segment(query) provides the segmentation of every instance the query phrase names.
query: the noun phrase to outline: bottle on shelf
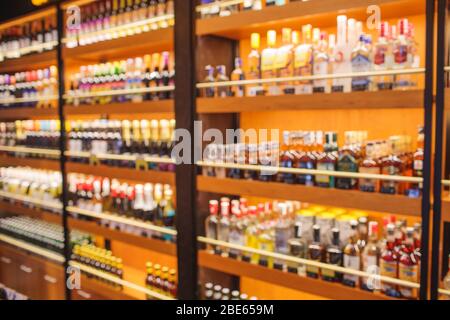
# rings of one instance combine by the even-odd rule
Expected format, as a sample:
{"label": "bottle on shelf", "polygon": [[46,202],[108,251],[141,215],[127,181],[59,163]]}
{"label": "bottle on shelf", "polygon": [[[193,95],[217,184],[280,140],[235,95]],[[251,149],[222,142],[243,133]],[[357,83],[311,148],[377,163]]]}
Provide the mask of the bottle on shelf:
{"label": "bottle on shelf", "polygon": [[[417,256],[414,251],[414,228],[410,227],[406,229],[406,238],[398,259],[398,276],[400,280],[408,281],[415,283],[419,283],[419,271],[420,263]],[[402,297],[409,299],[418,299],[418,289],[406,286],[399,286],[399,291]]]}
{"label": "bottle on shelf", "polygon": [[[267,33],[267,47],[262,50],[261,57],[261,77],[264,79],[273,79],[277,77],[275,65],[278,50],[276,49],[277,35],[276,30],[269,30]],[[267,95],[271,96],[280,94],[280,90],[276,83],[269,82],[264,84],[264,90]]]}
{"label": "bottle on shelf", "polygon": [[[324,254],[324,248],[321,243],[321,237],[320,239],[321,233],[319,225],[313,225],[313,241],[308,247],[308,259],[318,262],[322,262]],[[321,273],[320,268],[315,266],[307,265],[306,270],[306,274],[308,277],[318,279]]]}
{"label": "bottle on shelf", "polygon": [[[326,255],[325,262],[330,265],[341,266],[342,263],[343,253],[340,246],[340,231],[336,228],[331,229],[332,236],[332,240],[331,244],[327,247],[326,251]],[[325,269],[327,268],[322,268],[321,273],[323,280],[333,282],[342,282],[342,274],[333,270]]]}
{"label": "bottle on shelf", "polygon": [[[349,239],[343,250],[344,255],[343,256],[343,266],[346,268],[356,270],[361,270],[361,254],[360,249],[357,243],[357,232],[358,222],[354,220],[350,222],[352,231]],[[343,274],[342,284],[353,287],[359,287],[360,283],[360,278],[357,276],[349,274]]]}
{"label": "bottle on shelf", "polygon": [[[380,260],[380,275],[389,277],[394,278],[398,278],[398,261],[399,257],[395,249],[395,226],[392,224],[387,224],[387,233],[386,244],[381,253]],[[397,297],[400,295],[398,291],[397,285],[385,282],[382,282],[381,287],[381,291],[388,296]]]}

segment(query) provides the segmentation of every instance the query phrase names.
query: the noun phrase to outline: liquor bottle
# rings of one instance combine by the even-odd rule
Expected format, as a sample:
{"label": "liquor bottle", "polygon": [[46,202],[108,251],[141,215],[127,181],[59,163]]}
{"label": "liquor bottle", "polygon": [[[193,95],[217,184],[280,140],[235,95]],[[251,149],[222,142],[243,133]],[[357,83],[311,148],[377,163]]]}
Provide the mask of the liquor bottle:
{"label": "liquor bottle", "polygon": [[[392,47],[389,42],[389,30],[390,30],[388,22],[381,22],[379,29],[379,35],[378,40],[374,47],[374,55],[373,62],[375,71],[384,71],[392,69],[393,58],[392,51]],[[378,90],[393,90],[393,77],[390,75],[384,75],[382,76],[377,76],[375,82]]]}
{"label": "liquor bottle", "polygon": [[205,233],[207,238],[209,238],[217,240],[218,238],[218,230],[219,218],[218,216],[219,204],[217,200],[210,200],[209,203],[209,216],[206,218],[205,223]]}
{"label": "liquor bottle", "polygon": [[[321,243],[320,233],[321,234],[319,225],[313,225],[313,241],[308,247],[308,259],[313,261],[322,262],[324,254],[324,248]],[[306,274],[308,277],[318,279],[320,275],[320,268],[315,266],[307,265],[306,270]]]}
{"label": "liquor bottle", "polygon": [[[232,72],[231,77],[231,81],[240,81],[245,79],[243,70],[242,69],[242,59],[236,56],[235,61],[235,68]],[[237,97],[243,97],[245,93],[245,86],[239,85],[233,85],[231,88],[232,96]]]}
{"label": "liquor bottle", "polygon": [[[382,250],[380,258],[380,275],[393,278],[395,279],[398,278],[398,257],[397,253],[395,249],[395,226],[392,224],[388,224],[387,229],[387,233],[386,246]],[[382,282],[381,289],[383,293],[389,296],[395,297],[399,297],[399,293],[396,285],[386,282]]]}
{"label": "liquor bottle", "polygon": [[[374,221],[370,221],[368,229],[369,231],[368,235],[369,239],[368,243],[364,248],[362,252],[362,271],[370,273],[378,272],[379,260],[380,256],[380,252],[378,244],[378,223]],[[379,290],[379,284],[371,281],[371,279],[363,277],[361,280],[361,289],[371,291]]]}
{"label": "liquor bottle", "polygon": [[[275,30],[269,30],[267,33],[267,47],[262,51],[261,56],[261,75],[263,79],[271,79],[276,78],[276,74],[275,63],[277,55],[277,50],[275,47],[277,39],[277,35]],[[274,83],[266,83],[264,86],[266,95],[278,95],[280,92],[279,87]]]}
{"label": "liquor bottle", "polygon": [[[348,242],[344,248],[343,253],[344,251],[343,260],[343,266],[348,269],[359,270],[361,269],[361,253],[359,247],[357,243],[357,232],[358,222],[354,220],[351,223],[351,234]],[[348,274],[344,274],[343,277],[342,283],[347,286],[355,287],[359,287],[360,279],[359,277],[354,275]]]}
{"label": "liquor bottle", "polygon": [[[205,68],[206,74],[206,78],[205,76],[204,82],[209,83],[213,83],[217,80],[214,77],[214,69],[211,65],[207,65]],[[215,97],[215,88],[213,87],[208,87],[203,90],[203,96],[206,97]]]}
{"label": "liquor bottle", "polygon": [[[161,73],[161,85],[166,87],[170,85],[170,80],[169,59],[170,57],[169,52],[166,51],[162,53],[162,57],[163,65]],[[168,99],[170,98],[170,91],[161,91],[159,95],[159,96],[161,100]]]}
{"label": "liquor bottle", "polygon": [[[392,68],[396,70],[406,69],[411,67],[410,62],[411,62],[408,58],[409,45],[407,37],[409,24],[407,19],[401,19],[398,24],[398,36],[393,45],[393,50],[394,60]],[[404,90],[409,88],[411,83],[411,75],[396,75],[395,78],[394,89],[399,90]]]}
{"label": "liquor bottle", "polygon": [[[162,225],[167,228],[173,228],[175,224],[175,207],[173,203],[173,192],[171,189],[168,189],[164,190],[164,200],[165,202],[163,212],[162,221]],[[166,240],[172,240],[172,236],[165,233],[164,238]]]}
{"label": "liquor bottle", "polygon": [[[380,165],[376,158],[377,153],[376,146],[377,142],[368,142],[366,145],[366,158],[360,163],[358,171],[363,174],[380,174]],[[380,184],[378,180],[372,179],[361,178],[359,181],[359,190],[366,192],[378,192]]]}
{"label": "liquor bottle", "polygon": [[[340,248],[340,236],[339,229],[334,228],[331,230],[332,234],[332,242],[326,250],[326,255],[325,262],[330,265],[341,266],[342,262],[343,254]],[[335,282],[341,282],[342,274],[338,272],[324,268],[322,268],[322,279],[326,281]]]}
{"label": "liquor bottle", "polygon": [[[280,210],[280,213],[274,227],[275,235],[275,252],[285,255],[289,255],[289,247],[288,242],[292,237],[292,226],[290,220],[288,216],[287,207],[285,203],[279,203],[278,206]],[[278,270],[284,270],[285,261],[276,259],[274,263],[274,268]]]}
{"label": "liquor bottle", "polygon": [[[302,237],[303,229],[302,231],[303,226],[301,222],[296,222],[294,225],[294,237],[288,240],[289,254],[294,257],[304,259],[306,259],[307,251],[307,243]],[[305,265],[292,262],[287,262],[287,271],[291,273],[299,274],[305,277],[306,271]]]}
{"label": "liquor bottle", "polygon": [[[334,143],[336,134],[332,132],[327,132],[325,135],[325,140],[324,151],[320,153],[319,157],[318,157],[316,166],[317,170],[322,170],[335,171],[337,159],[334,153]],[[334,188],[335,184],[335,177],[331,176],[320,175],[316,175],[316,185],[320,187],[330,188]],[[320,132],[316,137],[317,143],[321,144],[322,137]]]}
{"label": "liquor bottle", "polygon": [[[225,82],[230,80],[226,74],[226,66],[224,65],[221,65],[217,66],[217,75],[215,81],[218,82]],[[217,96],[223,98],[231,96],[230,86],[220,86],[218,87],[217,88]]]}
{"label": "liquor bottle", "polygon": [[[294,155],[294,167],[302,169],[307,169],[311,170],[315,168],[317,159],[314,153],[315,132],[311,131],[308,131],[303,133],[303,149],[300,145],[297,149],[298,150]],[[303,185],[312,186],[314,185],[314,175],[306,174],[300,174],[296,176],[296,182]]]}
{"label": "liquor bottle", "polygon": [[[406,239],[403,247],[400,253],[398,266],[399,278],[401,280],[417,283],[419,283],[419,265],[418,256],[415,255],[414,250],[414,228],[406,228]],[[418,292],[416,288],[412,288],[407,286],[399,286],[399,292],[403,298],[412,299],[418,299]]]}
{"label": "liquor bottle", "polygon": [[[424,143],[424,128],[420,126],[419,130],[417,142],[417,149],[413,156],[413,177],[423,177],[423,171],[424,151],[423,147]],[[420,197],[422,193],[423,183],[414,183],[408,191],[408,196],[416,198]]]}
{"label": "liquor bottle", "polygon": [[[315,28],[313,31],[313,43],[316,43],[313,58],[313,76],[322,76],[328,74],[329,66],[329,59],[328,44],[326,38],[326,33],[322,32],[319,37],[318,41],[316,40],[318,35],[319,30]],[[318,80],[313,80],[313,92],[318,93],[327,93],[330,91],[328,81],[327,79],[322,79]]]}
{"label": "liquor bottle", "polygon": [[[282,28],[282,47],[278,48],[274,64],[275,66],[277,77],[282,78],[292,77],[294,68],[293,69],[294,57],[294,48],[292,34],[292,30],[289,28]],[[286,82],[282,82],[278,84],[281,88],[284,94],[294,94],[295,90],[292,81],[288,81]],[[296,43],[298,44],[298,39],[296,39]]]}
{"label": "liquor bottle", "polygon": [[[291,132],[287,131],[283,131],[283,143],[280,156],[280,167],[285,168],[294,168],[294,155],[293,151],[291,147]],[[278,176],[278,181],[291,184],[295,183],[295,176],[290,173],[280,173]]]}
{"label": "liquor bottle", "polygon": [[[265,251],[272,252],[274,251],[275,243],[274,235],[271,229],[268,225],[263,225],[261,226],[260,227],[258,240],[258,249]],[[259,259],[258,264],[261,266],[267,267],[269,268],[273,268],[273,258],[262,255],[259,255]]]}
{"label": "liquor bottle", "polygon": [[[244,238],[244,228],[241,210],[240,209],[240,204],[239,200],[231,200],[231,212],[229,232],[229,243],[239,245],[245,245]],[[241,254],[240,250],[231,248],[228,254],[230,258],[237,259]]]}
{"label": "liquor bottle", "polygon": [[[294,76],[311,76],[313,73],[313,58],[312,35],[312,26],[309,24],[302,27],[302,35],[303,43],[295,48],[294,65]],[[312,81],[307,80],[305,81],[296,81],[295,86],[295,94],[308,94],[313,93]]]}
{"label": "liquor bottle", "polygon": [[[362,35],[359,37],[359,41],[354,49],[353,48],[351,61],[352,67],[352,73],[361,73],[370,71],[372,66],[370,46],[369,45],[369,41],[368,36]],[[366,91],[370,90],[370,86],[371,82],[370,77],[364,76],[358,77],[352,77],[352,91]]]}
{"label": "liquor bottle", "polygon": [[[337,171],[350,172],[358,173],[359,163],[359,156],[355,146],[352,142],[351,132],[345,132],[345,144],[343,148],[339,152],[339,157],[337,160]],[[336,178],[336,187],[340,189],[346,189],[348,190],[357,188],[357,179],[349,178]]]}
{"label": "liquor bottle", "polygon": [[[221,212],[221,216],[219,220],[217,232],[217,239],[221,241],[227,242],[229,241],[230,223],[229,215],[230,211],[230,205],[229,201],[221,201],[220,206]],[[229,251],[225,248],[218,248],[218,252],[222,252],[226,253]]]}
{"label": "liquor bottle", "polygon": [[[348,41],[347,40],[347,17],[344,15],[339,15],[337,18],[337,38],[336,45],[334,49],[333,56],[332,73],[337,75],[343,73],[351,73],[351,49]],[[332,92],[351,92],[351,78],[335,78],[332,82]]]}
{"label": "liquor bottle", "polygon": [[[401,160],[398,155],[398,143],[394,140],[390,140],[390,154],[383,158],[380,163],[381,167],[381,173],[388,175],[402,175],[403,168],[403,164]],[[400,183],[395,181],[387,180],[382,180],[381,185],[380,192],[387,194],[400,194]]]}
{"label": "liquor bottle", "polygon": [[[248,69],[245,76],[246,80],[256,80],[261,78],[261,58],[259,50],[260,50],[260,33],[251,33],[251,50],[249,54],[247,59],[248,63]],[[246,85],[246,95],[249,96],[264,95],[264,90],[262,86],[257,84]]]}

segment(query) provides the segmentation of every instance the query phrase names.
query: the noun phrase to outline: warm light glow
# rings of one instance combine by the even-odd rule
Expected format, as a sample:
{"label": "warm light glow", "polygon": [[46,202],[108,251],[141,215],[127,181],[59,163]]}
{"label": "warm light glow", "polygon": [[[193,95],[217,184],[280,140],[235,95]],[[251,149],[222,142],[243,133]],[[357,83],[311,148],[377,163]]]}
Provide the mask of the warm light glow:
{"label": "warm light glow", "polygon": [[32,4],[36,6],[40,6],[48,2],[48,0],[31,0]]}

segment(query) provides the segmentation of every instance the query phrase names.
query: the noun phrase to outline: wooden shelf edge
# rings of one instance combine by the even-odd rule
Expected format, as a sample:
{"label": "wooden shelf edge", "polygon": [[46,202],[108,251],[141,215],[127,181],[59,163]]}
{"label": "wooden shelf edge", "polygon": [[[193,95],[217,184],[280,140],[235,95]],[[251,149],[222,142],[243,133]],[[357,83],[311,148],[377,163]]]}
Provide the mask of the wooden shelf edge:
{"label": "wooden shelf edge", "polygon": [[[272,27],[279,22],[286,23],[296,21],[300,25],[308,21],[317,23],[323,16],[326,16],[327,22],[335,24],[336,15],[345,13],[360,20],[366,15],[366,8],[371,5],[376,5],[383,6],[383,18],[386,19],[396,14],[397,16],[400,9],[407,15],[425,11],[424,6],[421,10],[416,6],[417,2],[405,0],[401,1],[387,0],[359,0],[355,1],[341,0],[334,0],[332,1],[315,1],[295,2],[282,6],[275,6],[258,11],[251,10],[233,14],[227,17],[215,17],[197,20],[196,32],[198,36],[209,35],[219,35],[228,37],[234,39],[240,37],[236,33],[236,31],[247,29],[252,31],[264,25]],[[327,26],[323,22],[316,26],[321,27]]]}
{"label": "wooden shelf edge", "polygon": [[19,166],[30,167],[38,169],[56,170],[60,170],[60,165],[59,161],[55,160],[42,159],[26,158],[14,157],[10,156],[0,155],[0,166]]}
{"label": "wooden shelf edge", "polygon": [[0,211],[3,212],[16,214],[20,215],[24,215],[29,217],[42,220],[51,223],[57,224],[61,224],[61,216],[55,213],[40,209],[36,209],[30,208],[18,203],[10,203],[0,199]]}
{"label": "wooden shelf edge", "polygon": [[[114,300],[135,300],[138,298],[133,296],[129,295],[122,291],[118,289],[116,290],[112,287],[98,280],[91,278],[86,275],[82,273],[81,276],[81,290],[85,289],[93,292],[101,296],[105,296],[109,299]],[[76,292],[71,294],[72,296],[77,293]]]}
{"label": "wooden shelf edge", "polygon": [[199,251],[198,256],[200,266],[229,274],[257,279],[265,282],[316,295],[326,298],[340,300],[389,300],[394,299],[380,294],[376,294],[358,289],[344,286],[345,285],[328,282],[318,279],[313,279],[268,268],[257,265],[223,257],[208,253],[204,251]]}
{"label": "wooden shelf edge", "polygon": [[395,108],[399,109],[412,108],[422,108],[423,102],[423,90],[409,90],[406,91],[366,92],[338,93],[322,94],[296,95],[266,96],[244,97],[236,98],[232,97],[226,98],[198,98],[197,100],[199,113],[227,113],[293,110],[330,109],[388,109]]}
{"label": "wooden shelf edge", "polygon": [[0,63],[0,73],[6,73],[20,71],[30,70],[53,65],[57,64],[56,50],[44,51],[46,52],[32,54],[15,59],[8,59]]}
{"label": "wooden shelf edge", "polygon": [[174,113],[174,104],[173,100],[161,100],[159,101],[149,101],[138,103],[116,103],[101,105],[89,105],[73,106],[65,105],[64,108],[65,115],[69,116],[73,115],[96,114],[112,114],[149,113]]}
{"label": "wooden shelf edge", "polygon": [[442,201],[441,214],[442,222],[445,222],[450,223],[450,200],[444,200]]}
{"label": "wooden shelf edge", "polygon": [[168,184],[174,187],[175,183],[175,172],[170,172],[151,170],[140,170],[129,168],[114,167],[103,165],[93,165],[70,162],[66,163],[68,173],[69,172],[80,173],[91,175],[96,175],[125,180],[129,180],[146,182]]}
{"label": "wooden shelf edge", "polygon": [[92,59],[97,61],[99,58],[106,59],[119,53],[129,53],[131,48],[143,48],[150,51],[159,49],[164,50],[172,48],[173,46],[174,28],[166,28],[153,31],[146,32],[116,39],[104,41],[89,45],[82,46],[78,46],[74,48],[63,47],[63,56],[65,59],[80,60],[87,60]]}
{"label": "wooden shelf edge", "polygon": [[134,235],[111,229],[100,226],[95,222],[84,221],[69,217],[68,221],[69,225],[69,228],[71,228],[98,235],[100,235],[108,239],[126,243],[131,245],[158,252],[164,254],[172,256],[176,256],[176,245],[173,243],[166,242]]}
{"label": "wooden shelf edge", "polygon": [[58,117],[57,109],[53,109],[47,108],[46,109],[40,108],[16,108],[13,107],[5,109],[0,109],[0,119],[5,120],[14,120],[27,119],[37,117]]}
{"label": "wooden shelf edge", "polygon": [[421,214],[421,199],[412,199],[405,196],[363,192],[355,190],[346,190],[312,187],[273,182],[264,182],[239,179],[221,179],[199,175],[197,179],[198,190],[200,191],[231,195],[241,195],[302,201],[317,204],[340,207],[405,215],[419,217]]}

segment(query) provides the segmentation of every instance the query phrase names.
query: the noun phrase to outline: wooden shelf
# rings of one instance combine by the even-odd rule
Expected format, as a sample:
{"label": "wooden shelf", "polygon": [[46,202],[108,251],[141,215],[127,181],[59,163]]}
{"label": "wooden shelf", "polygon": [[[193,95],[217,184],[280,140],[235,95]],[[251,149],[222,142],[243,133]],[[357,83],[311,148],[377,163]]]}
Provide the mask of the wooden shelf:
{"label": "wooden shelf", "polygon": [[312,187],[273,182],[264,182],[240,179],[221,179],[199,175],[197,179],[198,191],[209,192],[220,194],[250,196],[302,201],[317,204],[371,211],[384,212],[393,214],[397,214],[420,217],[421,213],[421,199],[414,199],[399,195],[389,195],[378,193],[370,193],[353,190],[346,190]]}
{"label": "wooden shelf", "polygon": [[62,221],[61,220],[61,216],[57,214],[53,213],[40,209],[36,209],[30,208],[18,203],[14,204],[13,203],[9,203],[3,200],[0,200],[0,211],[6,213],[11,213],[20,215],[24,215],[29,217],[60,225]]}
{"label": "wooden shelf", "polygon": [[22,108],[17,108],[11,107],[7,109],[0,109],[0,120],[16,120],[33,118],[38,117],[53,118],[58,116],[57,109],[49,108],[30,108],[26,107]]}
{"label": "wooden shelf", "polygon": [[200,266],[222,272],[238,276],[251,278],[292,289],[309,293],[326,298],[340,300],[390,300],[395,299],[380,294],[376,294],[358,289],[344,286],[345,285],[328,282],[318,279],[309,278],[256,265],[232,259],[226,258],[203,251],[199,251],[198,256]]}
{"label": "wooden shelf", "polygon": [[41,159],[28,158],[24,158],[2,155],[0,155],[0,166],[19,166],[30,167],[39,169],[56,170],[60,170],[60,165],[59,161],[55,160]]}
{"label": "wooden shelf", "polygon": [[234,14],[227,17],[216,17],[197,20],[197,35],[201,36],[206,35],[216,35],[234,39],[239,39],[248,38],[252,32],[263,32],[269,29],[285,27],[293,27],[297,29],[302,25],[309,23],[313,23],[315,27],[328,27],[336,25],[336,16],[339,14],[344,14],[361,21],[365,21],[368,16],[366,11],[368,6],[373,5],[379,5],[384,19],[396,17],[420,14],[425,12],[425,2],[420,0],[322,0],[320,1],[293,2],[283,6],[275,6],[258,11],[246,11]]}
{"label": "wooden shelf", "polygon": [[92,105],[70,106],[65,106],[64,111],[66,116],[78,115],[99,114],[101,115],[106,114],[132,114],[159,113],[173,113],[174,109],[174,104],[173,100],[163,100],[159,101],[148,101],[140,103],[116,103],[101,105]]}
{"label": "wooden shelf", "polygon": [[363,92],[319,94],[268,96],[216,98],[197,98],[197,109],[199,113],[231,113],[244,112],[267,111],[319,109],[385,109],[396,108],[400,109],[407,108],[422,108],[423,104],[423,90],[412,90],[408,91],[365,92]]}
{"label": "wooden shelf", "polygon": [[72,162],[69,162],[66,164],[68,172],[81,173],[91,175],[95,175],[125,180],[130,180],[146,182],[167,184],[171,185],[175,185],[175,173],[171,172],[165,172],[153,170],[146,170],[148,171],[134,169],[130,168],[125,168],[115,167],[103,165],[93,165],[76,163]]}
{"label": "wooden shelf", "polygon": [[447,198],[442,201],[441,213],[442,217],[442,221],[450,223],[450,199]]}
{"label": "wooden shelf", "polygon": [[173,243],[143,237],[115,230],[110,229],[99,225],[95,222],[85,221],[69,217],[69,228],[83,231],[89,233],[102,236],[108,239],[123,242],[135,246],[154,251],[172,256],[176,256],[176,245]]}
{"label": "wooden shelf", "polygon": [[15,59],[8,59],[0,63],[0,73],[10,73],[20,71],[33,70],[46,67],[57,64],[56,54],[56,50],[52,50],[50,51],[44,51],[46,52],[32,54]]}
{"label": "wooden shelf", "polygon": [[172,50],[174,33],[173,28],[166,28],[142,33],[131,36],[124,37],[112,40],[99,42],[94,44],[82,46],[78,46],[74,48],[70,48],[64,47],[63,51],[63,55],[65,59],[77,60],[83,62],[93,62],[104,61],[120,57],[143,53],[145,52],[150,53],[157,51]]}
{"label": "wooden shelf", "polygon": [[73,290],[72,295],[73,300],[101,300],[105,299],[114,300],[136,300],[137,298],[128,294],[117,288],[115,288],[97,279],[93,279],[92,277],[88,277],[87,275],[82,273],[81,278],[82,290]]}

